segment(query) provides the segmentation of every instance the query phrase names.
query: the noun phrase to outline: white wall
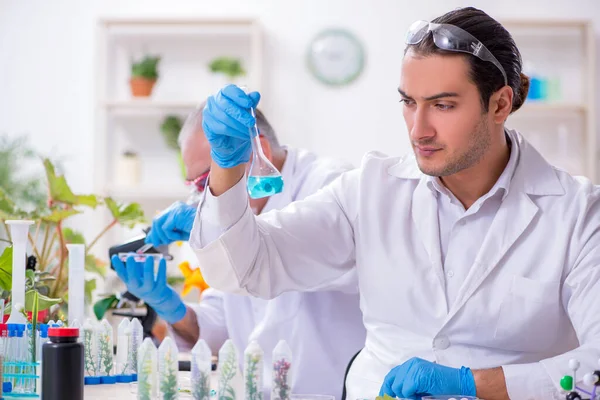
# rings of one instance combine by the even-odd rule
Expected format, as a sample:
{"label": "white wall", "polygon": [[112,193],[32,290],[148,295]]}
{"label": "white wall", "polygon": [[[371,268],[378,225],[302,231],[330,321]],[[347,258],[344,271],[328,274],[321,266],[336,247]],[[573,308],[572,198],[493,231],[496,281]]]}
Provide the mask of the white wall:
{"label": "white wall", "polygon": [[[472,5],[483,9],[496,18],[593,18],[600,34],[600,9],[597,0],[558,0],[527,2],[520,0],[481,0],[468,3],[455,0],[428,2],[397,0],[307,0],[296,2],[281,0],[222,0],[218,1],[150,0],[105,0],[92,3],[75,0],[0,0],[0,132],[29,133],[38,148],[47,152],[56,151],[64,157],[68,178],[76,190],[83,192],[92,190],[93,161],[94,49],[95,21],[100,16],[258,16],[265,30],[265,86],[262,105],[285,143],[309,148],[324,154],[343,157],[357,164],[365,151],[375,148],[393,154],[405,153],[408,145],[396,88],[398,82],[405,30],[413,20],[432,18],[454,7]],[[363,42],[367,52],[367,67],[357,82],[349,87],[334,89],[321,85],[310,76],[305,67],[305,51],[310,40],[321,28],[339,26],[352,29]]]}

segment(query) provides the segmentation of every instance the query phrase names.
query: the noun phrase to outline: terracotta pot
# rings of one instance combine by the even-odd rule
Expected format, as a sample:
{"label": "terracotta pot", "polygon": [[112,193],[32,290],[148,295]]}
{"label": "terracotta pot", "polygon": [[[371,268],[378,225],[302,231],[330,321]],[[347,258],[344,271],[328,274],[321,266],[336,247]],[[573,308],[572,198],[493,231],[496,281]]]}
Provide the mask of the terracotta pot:
{"label": "terracotta pot", "polygon": [[[38,311],[38,322],[41,323],[47,318],[49,314],[49,310],[41,310],[43,311]],[[3,323],[6,323],[10,316],[10,314],[5,314],[3,319]],[[32,316],[32,312],[27,312],[28,321],[29,320],[31,320]]]}
{"label": "terracotta pot", "polygon": [[151,95],[154,86],[157,80],[151,80],[143,78],[138,77],[130,78],[130,84],[132,95],[135,97],[147,97]]}

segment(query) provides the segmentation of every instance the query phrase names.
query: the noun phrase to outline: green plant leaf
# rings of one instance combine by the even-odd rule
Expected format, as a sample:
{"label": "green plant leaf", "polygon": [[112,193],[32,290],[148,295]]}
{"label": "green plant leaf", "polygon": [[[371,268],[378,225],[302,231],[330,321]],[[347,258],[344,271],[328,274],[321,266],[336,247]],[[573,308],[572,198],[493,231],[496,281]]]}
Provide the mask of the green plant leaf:
{"label": "green plant leaf", "polygon": [[67,227],[68,228],[63,228],[63,236],[65,240],[66,243],[73,244],[85,244],[85,238],[83,234],[72,229]]}
{"label": "green plant leaf", "polygon": [[140,204],[136,203],[120,204],[115,201],[111,198],[107,196],[104,200],[107,207],[111,213],[114,219],[118,220],[118,223],[128,228],[132,228],[139,223],[143,223],[147,222]]}
{"label": "green plant leaf", "polygon": [[92,298],[93,292],[96,288],[97,284],[96,283],[96,279],[88,279],[90,280],[85,280],[85,285],[84,289],[85,297],[85,304],[91,304],[92,302]]}
{"label": "green plant leaf", "polygon": [[115,307],[118,302],[116,295],[112,295],[108,297],[100,300],[95,303],[93,307],[94,313],[97,319],[100,320],[103,318],[107,311]]}
{"label": "green plant leaf", "polygon": [[86,254],[85,259],[85,269],[86,271],[95,273],[105,278],[106,272],[106,265],[103,261],[96,257],[92,254]]}
{"label": "green plant leaf", "polygon": [[171,286],[175,286],[184,283],[185,279],[184,277],[180,276],[168,276],[167,279],[167,284]]}
{"label": "green plant leaf", "polygon": [[73,209],[52,209],[49,214],[41,215],[40,217],[43,221],[51,223],[57,223],[69,217],[80,213],[80,211]]}
{"label": "green plant leaf", "polygon": [[55,202],[60,202],[72,205],[84,205],[94,208],[99,204],[97,197],[94,195],[75,195],[67,183],[64,175],[57,175],[53,163],[46,157],[43,162],[45,168],[51,200]]}
{"label": "green plant leaf", "polygon": [[12,289],[12,247],[6,247],[3,252],[0,256],[0,287],[2,290],[9,291]]}
{"label": "green plant leaf", "polygon": [[13,201],[4,190],[0,186],[0,219],[8,220],[9,219],[15,218],[18,213],[15,205]]}
{"label": "green plant leaf", "polygon": [[46,296],[42,295],[38,293],[34,290],[28,290],[25,294],[25,311],[33,311],[35,299],[36,294],[38,298],[38,311],[42,311],[48,309],[53,305],[61,303],[63,299],[55,298],[50,298]]}
{"label": "green plant leaf", "polygon": [[155,80],[159,77],[158,69],[158,65],[162,57],[157,56],[153,56],[147,55],[142,60],[132,63],[131,69],[131,73],[132,77],[136,77],[143,78],[151,80]]}

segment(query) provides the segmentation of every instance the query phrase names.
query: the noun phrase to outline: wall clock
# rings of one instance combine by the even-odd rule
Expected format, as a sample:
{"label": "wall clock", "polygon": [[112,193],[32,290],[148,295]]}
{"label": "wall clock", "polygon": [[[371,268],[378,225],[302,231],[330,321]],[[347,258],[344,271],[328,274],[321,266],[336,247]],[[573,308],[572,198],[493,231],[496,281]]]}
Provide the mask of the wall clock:
{"label": "wall clock", "polygon": [[329,29],[320,33],[314,38],[309,46],[307,60],[309,69],[314,76],[323,83],[334,86],[338,86],[345,85],[355,80],[363,70],[365,58],[364,51],[361,43],[353,34],[346,30],[342,29]]}

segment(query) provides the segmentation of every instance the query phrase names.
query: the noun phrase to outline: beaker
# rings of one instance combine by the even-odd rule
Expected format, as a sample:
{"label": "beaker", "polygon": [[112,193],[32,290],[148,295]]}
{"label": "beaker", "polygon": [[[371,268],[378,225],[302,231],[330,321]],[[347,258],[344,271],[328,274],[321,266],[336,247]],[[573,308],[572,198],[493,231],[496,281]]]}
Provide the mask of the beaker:
{"label": "beaker", "polygon": [[[281,192],[283,189],[283,178],[281,174],[265,155],[262,149],[256,118],[255,110],[251,106],[250,113],[255,119],[255,124],[249,130],[251,140],[252,152],[252,159],[250,168],[248,173],[247,188],[249,196],[254,199],[268,197]],[[248,89],[242,86],[241,88],[248,95]]]}

